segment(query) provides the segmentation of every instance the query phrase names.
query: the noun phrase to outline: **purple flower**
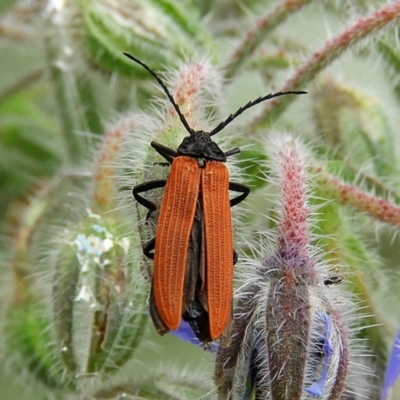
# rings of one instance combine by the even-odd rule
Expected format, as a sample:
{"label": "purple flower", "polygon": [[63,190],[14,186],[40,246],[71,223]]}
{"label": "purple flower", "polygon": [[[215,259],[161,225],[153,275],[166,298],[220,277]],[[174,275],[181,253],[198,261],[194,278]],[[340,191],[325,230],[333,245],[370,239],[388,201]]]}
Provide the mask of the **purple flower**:
{"label": "purple flower", "polygon": [[[304,388],[311,396],[318,397],[325,395],[325,386],[327,378],[329,365],[330,363],[333,350],[331,345],[332,323],[328,315],[322,312],[318,312],[319,322],[321,329],[321,333],[313,335],[311,339],[312,345],[315,349],[310,355],[316,363],[322,363],[321,371],[318,378],[310,385]],[[247,375],[247,379],[245,393],[242,395],[241,400],[249,400],[252,396],[256,385],[263,380],[263,377],[258,374],[265,372],[261,366],[267,358],[266,349],[262,347],[263,345],[258,334],[258,339],[255,339],[255,346],[251,354],[250,363]]]}
{"label": "purple flower", "polygon": [[323,362],[323,366],[320,378],[314,382],[310,387],[306,387],[306,391],[313,396],[317,397],[319,396],[323,396],[324,392],[324,389],[327,377],[328,369],[332,353],[332,349],[330,339],[332,329],[331,326],[331,322],[328,316],[323,313],[319,313],[322,320],[325,326],[325,331],[322,337],[322,350]]}
{"label": "purple flower", "polygon": [[393,344],[388,364],[386,372],[385,380],[381,396],[381,400],[386,400],[390,389],[398,378],[400,374],[400,328]]}

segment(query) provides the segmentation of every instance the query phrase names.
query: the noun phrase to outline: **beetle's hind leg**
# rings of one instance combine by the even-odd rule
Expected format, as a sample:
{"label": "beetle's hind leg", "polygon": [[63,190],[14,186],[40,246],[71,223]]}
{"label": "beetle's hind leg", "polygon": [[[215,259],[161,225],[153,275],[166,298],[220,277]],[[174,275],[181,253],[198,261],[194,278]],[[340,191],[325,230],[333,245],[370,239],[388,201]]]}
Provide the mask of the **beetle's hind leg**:
{"label": "beetle's hind leg", "polygon": [[143,246],[143,254],[150,259],[154,259],[154,252],[152,252],[155,248],[155,238],[153,238]]}

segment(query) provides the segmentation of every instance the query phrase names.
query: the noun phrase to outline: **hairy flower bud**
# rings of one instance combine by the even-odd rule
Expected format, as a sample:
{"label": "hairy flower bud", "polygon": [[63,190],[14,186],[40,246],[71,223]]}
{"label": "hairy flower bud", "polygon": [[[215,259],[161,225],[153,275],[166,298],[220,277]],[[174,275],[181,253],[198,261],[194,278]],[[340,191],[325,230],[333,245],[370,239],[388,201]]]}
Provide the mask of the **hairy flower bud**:
{"label": "hairy flower bud", "polygon": [[[57,258],[53,289],[53,303],[55,328],[58,348],[62,359],[67,369],[77,376],[101,375],[116,370],[129,359],[131,354],[136,347],[143,332],[145,316],[143,311],[146,295],[137,283],[138,265],[134,260],[129,260],[129,252],[132,238],[118,236],[116,227],[108,225],[106,220],[97,215],[91,214],[83,221],[79,229],[67,233]],[[137,282],[133,286],[130,282]]]}
{"label": "hairy flower bud", "polygon": [[3,329],[7,340],[6,352],[14,348],[12,360],[18,370],[24,365],[27,372],[54,394],[59,390],[81,393],[94,384],[105,381],[128,361],[142,340],[148,318],[145,312],[147,293],[140,271],[141,250],[138,232],[127,234],[125,216],[121,210],[116,209],[115,196],[115,176],[110,164],[116,155],[122,136],[120,131],[113,131],[106,135],[105,145],[101,148],[93,174],[89,172],[65,176],[43,187],[18,214],[18,223],[12,244],[13,250],[12,265],[17,283]]}
{"label": "hairy flower bud", "polygon": [[[348,378],[351,347],[350,336],[351,330],[348,324],[348,314],[353,305],[334,285],[341,280],[325,279],[327,273],[313,242],[312,226],[314,209],[311,205],[310,186],[308,181],[306,159],[302,145],[298,140],[287,137],[269,141],[267,146],[270,156],[270,180],[279,189],[276,197],[277,231],[273,243],[267,244],[270,248],[253,276],[246,275],[247,283],[235,312],[232,344],[226,349],[220,348],[217,355],[216,382],[219,388],[219,398],[270,398],[274,400],[337,399],[344,393]],[[262,241],[267,241],[267,235],[261,235]],[[263,252],[267,246],[262,242]]]}

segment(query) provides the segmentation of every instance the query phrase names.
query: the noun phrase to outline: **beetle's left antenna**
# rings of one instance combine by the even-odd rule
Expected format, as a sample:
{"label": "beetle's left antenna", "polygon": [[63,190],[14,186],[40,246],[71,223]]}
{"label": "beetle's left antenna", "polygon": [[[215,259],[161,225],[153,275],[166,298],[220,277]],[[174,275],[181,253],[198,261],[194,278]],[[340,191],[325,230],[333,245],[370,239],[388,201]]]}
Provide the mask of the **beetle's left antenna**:
{"label": "beetle's left antenna", "polygon": [[168,98],[175,109],[182,123],[186,129],[189,133],[191,135],[193,134],[193,130],[189,125],[187,121],[181,111],[179,107],[176,103],[173,97],[164,83],[158,75],[149,67],[144,63],[138,59],[127,53],[123,53],[124,55],[133,61],[140,65],[150,73],[157,81],[163,89]]}

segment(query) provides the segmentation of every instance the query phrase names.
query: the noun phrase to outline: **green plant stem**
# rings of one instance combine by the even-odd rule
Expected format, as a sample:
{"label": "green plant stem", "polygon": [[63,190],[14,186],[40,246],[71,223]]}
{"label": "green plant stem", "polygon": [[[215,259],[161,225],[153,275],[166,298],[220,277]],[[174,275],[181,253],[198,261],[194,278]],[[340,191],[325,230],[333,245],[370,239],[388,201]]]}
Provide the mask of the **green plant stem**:
{"label": "green plant stem", "polygon": [[0,103],[4,102],[7,99],[18,93],[23,90],[27,87],[35,83],[40,80],[44,75],[45,70],[42,67],[31,72],[24,76],[19,80],[6,89],[0,96]]}
{"label": "green plant stem", "polygon": [[51,21],[52,15],[47,18],[48,29],[44,37],[46,55],[51,82],[53,83],[55,101],[61,124],[61,129],[67,151],[67,158],[72,165],[77,164],[81,159],[83,147],[82,138],[78,134],[80,125],[77,119],[71,91],[73,90],[72,85],[74,81],[68,70],[71,67],[64,61],[63,46],[65,46],[63,34],[63,27],[60,23],[56,28]]}

